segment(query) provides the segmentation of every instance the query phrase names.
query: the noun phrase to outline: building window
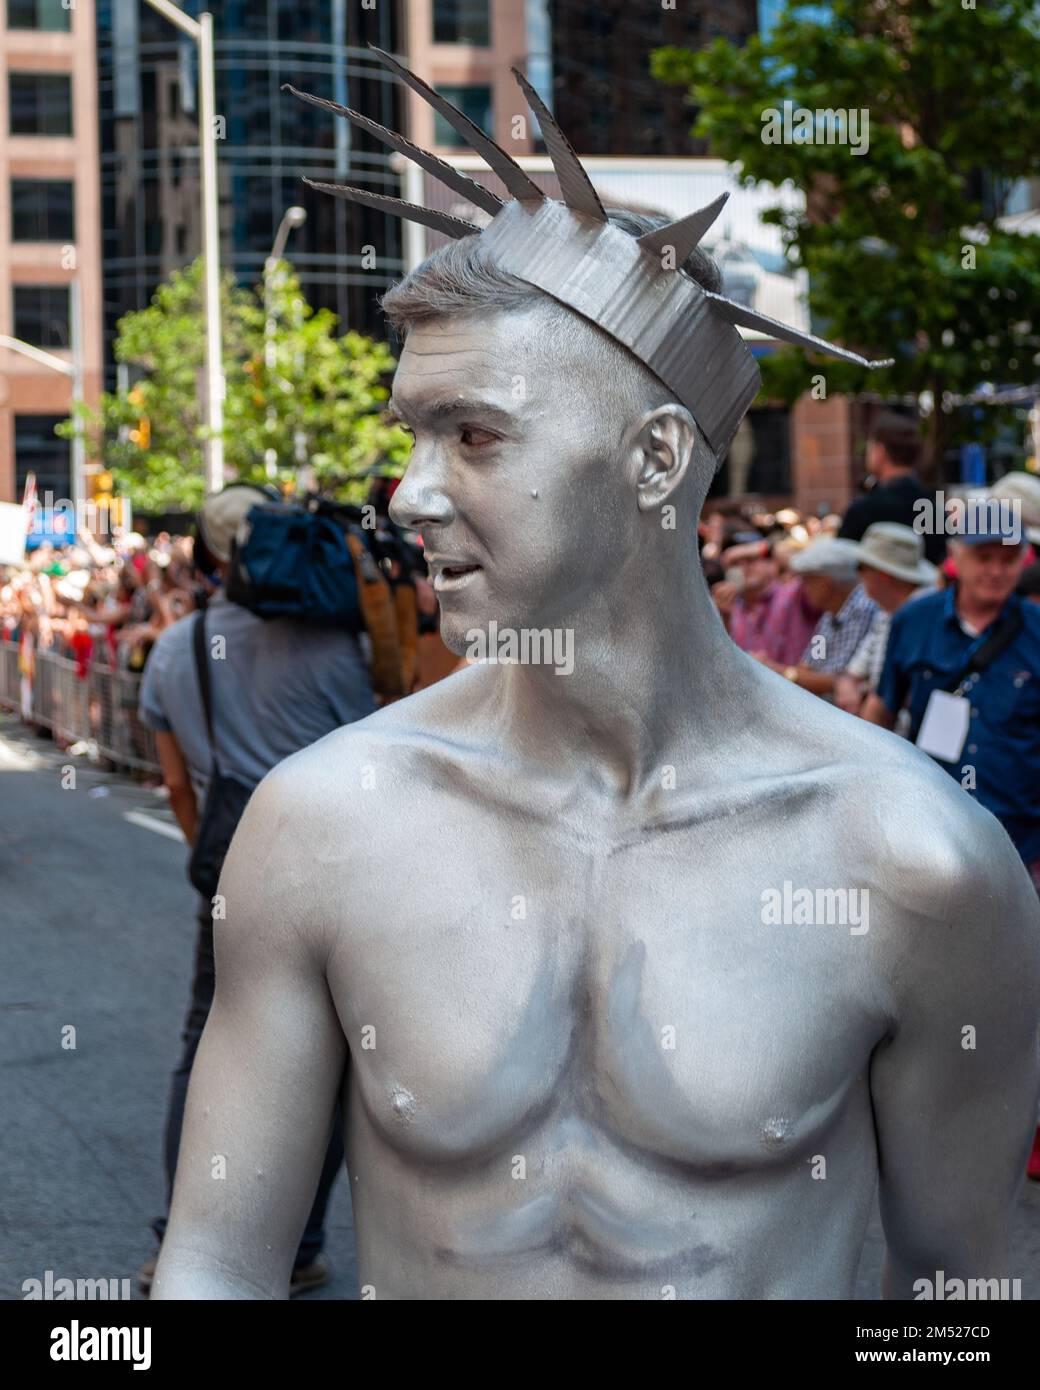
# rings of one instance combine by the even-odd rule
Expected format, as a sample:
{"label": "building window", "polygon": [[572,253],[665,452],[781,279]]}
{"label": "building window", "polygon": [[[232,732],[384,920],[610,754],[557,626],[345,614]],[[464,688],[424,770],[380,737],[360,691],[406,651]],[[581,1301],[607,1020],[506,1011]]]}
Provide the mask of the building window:
{"label": "building window", "polygon": [[7,0],[8,28],[13,29],[25,29],[45,31],[66,32],[70,31],[72,3],[63,4],[61,0]]}
{"label": "building window", "polygon": [[50,415],[15,415],[15,496],[23,497],[27,474],[35,473],[38,495],[45,497],[48,491],[56,498],[69,498],[71,489],[71,442],[60,439],[54,434],[55,426],[68,418],[68,414]]}
{"label": "building window", "polygon": [[72,135],[72,108],[71,77],[67,74],[11,72],[9,76],[10,116],[10,135]]}
{"label": "building window", "polygon": [[68,243],[75,241],[74,190],[72,181],[57,180],[13,179],[11,185],[12,226],[11,240],[21,242],[53,242]]}
{"label": "building window", "polygon": [[27,343],[43,348],[68,348],[70,344],[69,328],[70,306],[69,286],[64,285],[16,285],[13,290],[14,324],[14,336]]}
{"label": "building window", "polygon": [[[492,108],[491,87],[487,85],[440,85],[437,90],[490,136],[492,132]],[[467,148],[467,143],[438,112],[435,117],[435,141],[438,145],[456,148]]]}
{"label": "building window", "polygon": [[490,0],[433,0],[433,42],[453,44],[462,43],[484,46],[490,45]]}

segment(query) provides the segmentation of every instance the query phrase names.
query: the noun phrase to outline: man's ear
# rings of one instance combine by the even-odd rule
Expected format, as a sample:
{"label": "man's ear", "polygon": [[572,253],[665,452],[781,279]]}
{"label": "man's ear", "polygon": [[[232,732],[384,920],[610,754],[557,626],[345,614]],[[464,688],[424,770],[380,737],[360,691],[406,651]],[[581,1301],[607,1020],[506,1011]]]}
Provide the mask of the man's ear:
{"label": "man's ear", "polygon": [[690,466],[696,448],[697,428],[692,416],[686,408],[675,402],[648,411],[638,425],[633,439],[631,455],[636,471],[637,504],[641,511],[652,511],[664,504],[675,492]]}

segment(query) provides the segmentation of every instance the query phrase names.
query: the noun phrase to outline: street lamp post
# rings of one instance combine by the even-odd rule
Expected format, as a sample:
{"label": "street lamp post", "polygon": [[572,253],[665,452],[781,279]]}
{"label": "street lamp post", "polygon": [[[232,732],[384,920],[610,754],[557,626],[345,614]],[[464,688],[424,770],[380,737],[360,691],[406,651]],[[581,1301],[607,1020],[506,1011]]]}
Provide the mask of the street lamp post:
{"label": "street lamp post", "polygon": [[144,0],[148,5],[196,42],[199,55],[199,133],[202,185],[203,254],[205,275],[206,337],[206,421],[209,437],[206,443],[207,490],[218,491],[224,486],[224,453],[223,426],[225,385],[222,357],[222,344],[216,151],[213,19],[209,12],[203,12],[196,21],[168,0]]}
{"label": "street lamp post", "polygon": [[83,362],[81,286],[78,280],[70,282],[70,340],[72,359],[71,386],[74,427],[72,454],[72,487],[74,503],[86,503],[85,444],[82,419],[78,407],[83,401]]}
{"label": "street lamp post", "polygon": [[[269,255],[265,260],[263,281],[265,317],[265,367],[268,373],[273,373],[275,366],[275,336],[276,326],[274,318],[273,301],[274,276],[285,249],[289,234],[292,229],[301,226],[306,221],[307,213],[303,207],[291,206],[285,212],[280,223]],[[265,466],[268,476],[275,476],[277,465],[277,453],[271,446],[265,450]],[[274,408],[269,404],[267,414],[269,423],[274,420]]]}
{"label": "street lamp post", "polygon": [[307,218],[306,209],[295,204],[286,210],[281,221],[266,264],[266,269],[273,269],[283,254],[290,230],[303,225]]}

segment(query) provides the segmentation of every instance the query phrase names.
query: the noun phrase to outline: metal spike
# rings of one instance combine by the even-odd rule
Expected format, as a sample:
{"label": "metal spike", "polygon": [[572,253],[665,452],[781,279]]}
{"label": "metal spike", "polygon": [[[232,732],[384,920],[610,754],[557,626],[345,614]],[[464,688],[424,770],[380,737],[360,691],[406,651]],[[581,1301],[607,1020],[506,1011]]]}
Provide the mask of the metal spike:
{"label": "metal spike", "polygon": [[425,208],[388,195],[379,194],[349,186],[319,182],[305,177],[303,181],[314,188],[391,214],[424,225],[458,239],[482,230],[475,225],[440,212]]}
{"label": "metal spike", "polygon": [[705,297],[712,302],[718,312],[732,324],[760,330],[772,337],[809,349],[823,352],[850,362],[872,369],[884,368],[893,365],[895,359],[870,360],[848,349],[840,347],[809,333],[803,332],[710,291],[705,291]]}
{"label": "metal spike", "polygon": [[675,268],[681,267],[699,243],[706,231],[715,221],[729,197],[729,191],[722,193],[712,202],[695,212],[666,226],[640,236],[636,239],[647,250],[659,256],[669,247],[674,251]]}
{"label": "metal spike", "polygon": [[436,156],[420,148],[404,137],[350,108],[299,90],[286,82],[280,90],[290,92],[299,99],[344,117],[409,158],[444,184],[493,217],[505,205],[495,194]]}
{"label": "metal spike", "polygon": [[511,70],[532,112],[536,116],[549,154],[560,185],[563,201],[573,210],[603,222],[608,220],[597,193],[573,148],[552,114],[523,74],[515,66]]}
{"label": "metal spike", "polygon": [[544,200],[545,195],[512,158],[496,144],[473,122],[462,112],[388,54],[374,45],[368,44],[371,50],[381,62],[444,117],[449,123],[486,162],[517,201]]}

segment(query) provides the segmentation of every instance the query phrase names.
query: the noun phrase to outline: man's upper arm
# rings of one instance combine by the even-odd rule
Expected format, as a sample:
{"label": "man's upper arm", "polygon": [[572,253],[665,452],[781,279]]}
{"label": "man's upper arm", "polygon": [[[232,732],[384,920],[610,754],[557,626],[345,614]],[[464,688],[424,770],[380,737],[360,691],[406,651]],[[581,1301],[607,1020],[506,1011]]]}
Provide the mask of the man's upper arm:
{"label": "man's upper arm", "polygon": [[164,784],[172,791],[191,786],[190,770],[174,733],[163,730],[155,730],[155,740]]}
{"label": "man's upper arm", "polygon": [[300,789],[301,778],[287,775],[284,764],[266,779],[251,800],[233,842],[220,882],[214,925],[216,994],[192,1071],[171,1216],[152,1293],[159,1298],[285,1298],[292,1264],[313,1198],[329,1137],[348,1051],[324,975],[328,944],[305,849],[308,817]]}
{"label": "man's upper arm", "polygon": [[165,670],[166,647],[160,638],[153,647],[145,666],[139,693],[138,715],[142,723],[155,732],[172,732],[172,726],[165,708],[162,693],[162,677]]}
{"label": "man's upper arm", "polygon": [[[892,1036],[876,1050],[871,1069],[871,1088],[878,1142],[881,1208],[888,1250],[884,1283],[885,1297],[914,1298],[917,1279],[935,1280],[939,1270],[949,1278],[986,1279],[1016,1275],[1006,1267],[1009,1226],[1036,1119],[1038,1078],[1037,1021],[1040,1004],[1040,908],[1021,862],[1000,826],[975,810],[963,822],[954,852],[926,850],[909,886],[904,932],[891,961],[898,1009]],[[944,823],[941,801],[932,811],[932,828]],[[928,895],[934,910],[913,911]]]}

